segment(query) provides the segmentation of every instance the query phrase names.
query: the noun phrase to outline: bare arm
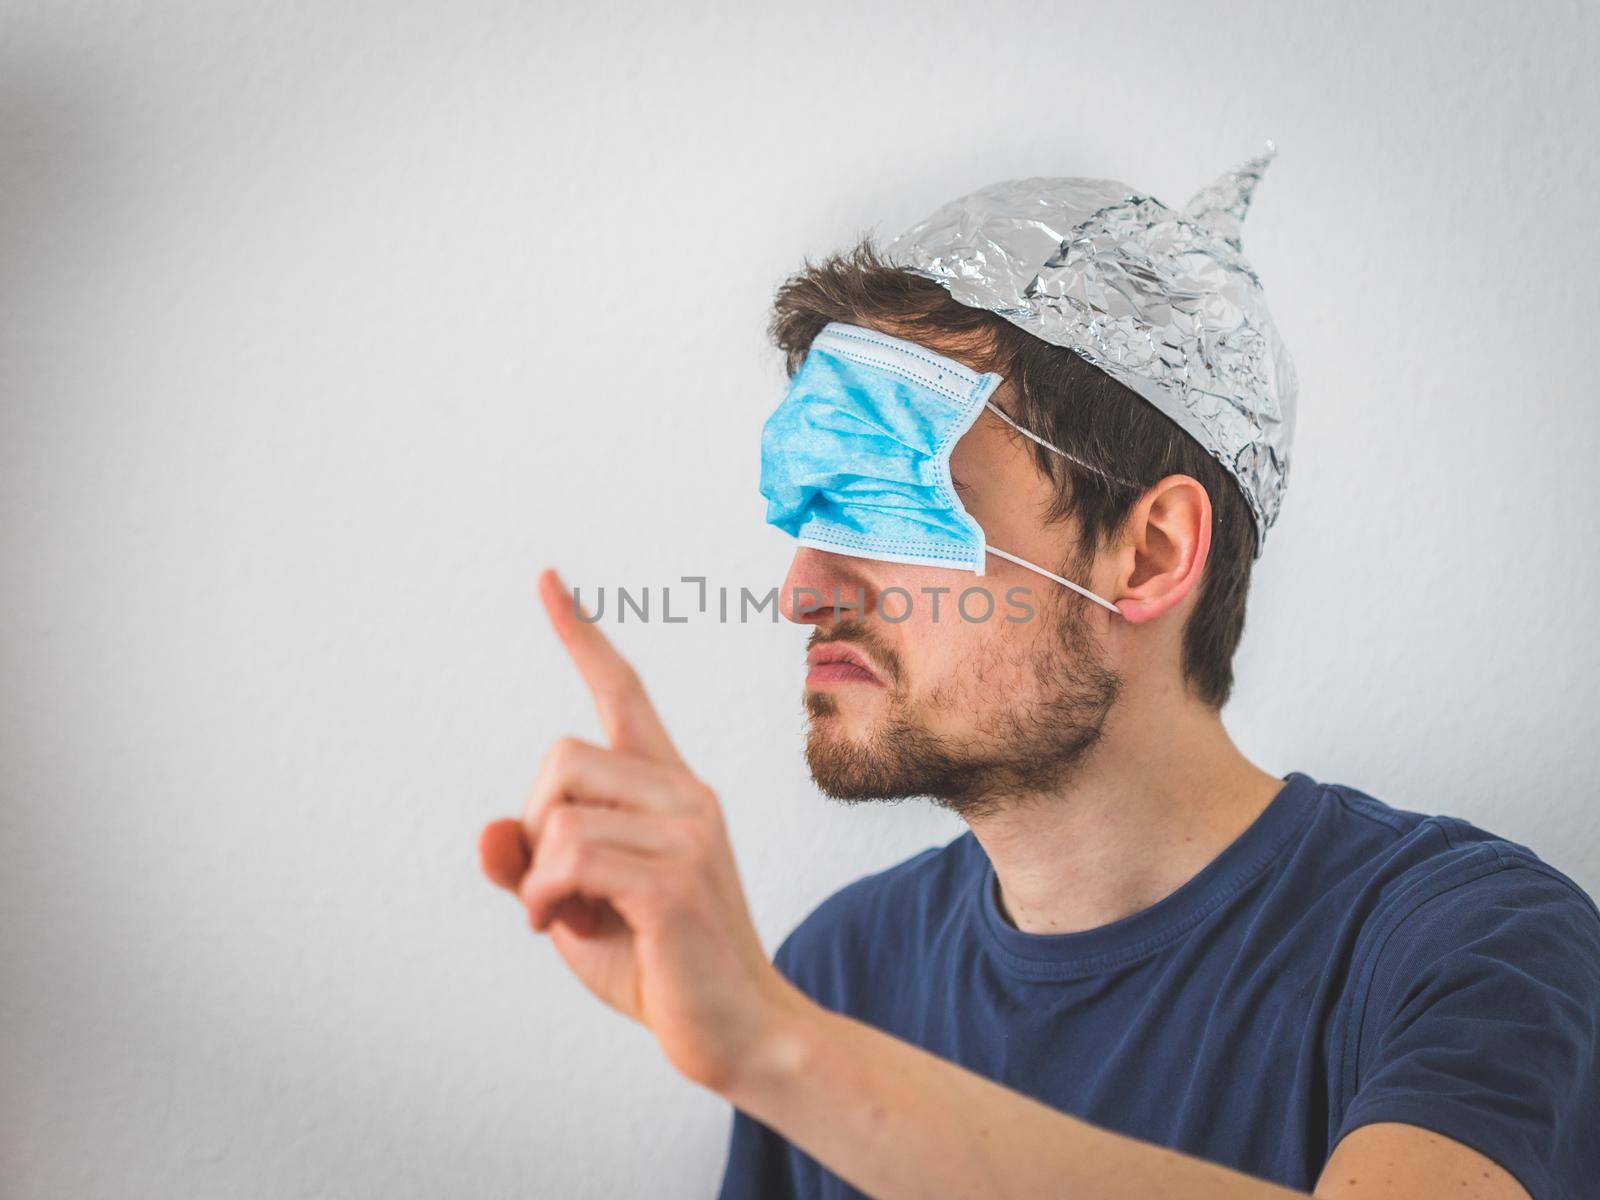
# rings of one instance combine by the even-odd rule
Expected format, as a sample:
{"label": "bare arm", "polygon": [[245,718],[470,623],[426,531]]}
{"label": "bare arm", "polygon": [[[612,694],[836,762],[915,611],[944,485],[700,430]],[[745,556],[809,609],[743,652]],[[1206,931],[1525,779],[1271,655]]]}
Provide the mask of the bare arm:
{"label": "bare arm", "polygon": [[1274,1200],[1303,1195],[1231,1170],[1093,1127],[865,1024],[819,1007],[801,996],[774,1030],[771,1043],[723,1092],[730,1102],[769,1126],[865,1193],[886,1200],[897,1198],[1093,1197],[1099,1200],[1169,1196]]}
{"label": "bare arm", "polygon": [[[887,1200],[903,1197],[1081,1197],[1105,1200],[1179,1196],[1202,1200],[1261,1200],[1306,1195],[1245,1174],[1079,1121],[858,1021],[827,1011],[796,992],[763,1049],[723,1091],[728,1100],[778,1132],[865,1193]],[[1412,1125],[1368,1125],[1346,1138],[1328,1164],[1314,1195],[1331,1198],[1527,1200],[1527,1193],[1498,1165],[1459,1143]]]}

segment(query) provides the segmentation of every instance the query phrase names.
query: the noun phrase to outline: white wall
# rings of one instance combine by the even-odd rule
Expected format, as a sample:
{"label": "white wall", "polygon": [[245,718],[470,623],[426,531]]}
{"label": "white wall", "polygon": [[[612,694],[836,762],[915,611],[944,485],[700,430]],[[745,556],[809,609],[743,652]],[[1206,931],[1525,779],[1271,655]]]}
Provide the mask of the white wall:
{"label": "white wall", "polygon": [[[0,33],[0,531],[4,539],[0,904],[0,1191],[24,1197],[708,1196],[720,1172],[729,1110],[670,1073],[647,1035],[594,1002],[475,870],[480,823],[516,808],[550,739],[596,730],[584,696],[535,606],[535,569],[556,562],[578,583],[777,583],[791,546],[761,522],[756,438],[784,376],[762,330],[782,275],[871,227],[888,236],[954,194],[1008,175],[1094,173],[1132,181],[1175,203],[1272,136],[1281,148],[1245,232],[1304,381],[1294,481],[1258,573],[1228,726],[1263,767],[1353,784],[1399,806],[1453,812],[1523,842],[1600,891],[1597,747],[1595,294],[1599,21],[1584,5],[928,5],[637,5],[627,9],[440,0],[338,5],[7,3]],[[696,622],[616,628],[694,764],[721,789],[768,947],[834,887],[958,831],[925,806],[846,810],[816,796],[799,759],[801,630]]]}

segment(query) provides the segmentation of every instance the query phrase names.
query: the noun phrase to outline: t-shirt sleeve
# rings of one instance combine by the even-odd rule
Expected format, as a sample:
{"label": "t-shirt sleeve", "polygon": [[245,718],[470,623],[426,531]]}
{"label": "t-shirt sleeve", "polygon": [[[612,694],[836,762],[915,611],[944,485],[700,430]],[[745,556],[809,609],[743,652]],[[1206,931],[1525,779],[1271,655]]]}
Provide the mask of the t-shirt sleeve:
{"label": "t-shirt sleeve", "polygon": [[1575,884],[1541,866],[1502,860],[1497,867],[1447,887],[1419,903],[1396,923],[1377,947],[1364,1007],[1358,1015],[1353,1092],[1330,1146],[1360,1126],[1379,1121],[1419,1125],[1470,1146],[1511,1172],[1535,1200],[1575,1200],[1591,1194],[1600,1166],[1600,914]]}

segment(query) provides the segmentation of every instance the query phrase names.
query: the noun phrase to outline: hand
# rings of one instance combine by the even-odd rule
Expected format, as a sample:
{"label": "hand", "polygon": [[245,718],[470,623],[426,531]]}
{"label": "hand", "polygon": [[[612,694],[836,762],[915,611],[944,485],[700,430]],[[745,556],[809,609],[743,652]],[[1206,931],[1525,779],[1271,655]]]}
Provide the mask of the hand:
{"label": "hand", "polygon": [[696,1083],[724,1092],[777,1028],[781,1014],[806,1001],[769,962],[749,915],[717,797],[680,758],[632,667],[618,653],[597,625],[580,620],[571,596],[554,571],[544,571],[538,586],[551,623],[594,697],[608,747],[563,737],[547,753],[520,820],[492,821],[480,836],[481,865],[491,880],[518,895],[535,930],[547,933],[573,973],[600,999],[651,1029],[674,1067]]}

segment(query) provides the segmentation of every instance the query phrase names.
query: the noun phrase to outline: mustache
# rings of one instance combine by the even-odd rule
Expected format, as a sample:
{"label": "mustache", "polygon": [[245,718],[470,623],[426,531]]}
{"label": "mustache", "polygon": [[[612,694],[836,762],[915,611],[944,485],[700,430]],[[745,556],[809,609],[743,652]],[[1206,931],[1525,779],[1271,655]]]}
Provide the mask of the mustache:
{"label": "mustache", "polygon": [[869,655],[875,665],[880,666],[892,684],[898,684],[902,677],[902,669],[899,657],[889,646],[885,645],[875,632],[859,621],[843,621],[826,628],[820,627],[814,629],[807,643],[807,653],[816,646],[837,643],[859,646]]}

